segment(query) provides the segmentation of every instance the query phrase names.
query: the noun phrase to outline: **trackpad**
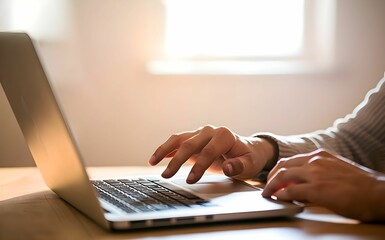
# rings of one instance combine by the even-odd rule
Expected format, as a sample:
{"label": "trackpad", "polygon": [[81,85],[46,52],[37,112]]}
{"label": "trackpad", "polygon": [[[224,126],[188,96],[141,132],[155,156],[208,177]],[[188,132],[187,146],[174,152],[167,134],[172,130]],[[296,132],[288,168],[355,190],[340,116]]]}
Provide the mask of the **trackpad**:
{"label": "trackpad", "polygon": [[239,192],[252,191],[256,191],[256,188],[251,187],[240,181],[234,181],[231,179],[223,176],[217,175],[211,176],[205,176],[198,182],[194,184],[187,184],[184,179],[175,179],[171,180],[171,182],[183,187],[191,190],[198,193],[214,194],[215,193],[228,193]]}

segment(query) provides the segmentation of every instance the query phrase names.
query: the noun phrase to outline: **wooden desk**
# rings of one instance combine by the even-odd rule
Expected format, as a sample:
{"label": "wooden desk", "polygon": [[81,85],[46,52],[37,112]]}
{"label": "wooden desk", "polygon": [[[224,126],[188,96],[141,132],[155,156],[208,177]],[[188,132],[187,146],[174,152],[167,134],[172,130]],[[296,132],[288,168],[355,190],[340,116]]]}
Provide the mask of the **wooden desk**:
{"label": "wooden desk", "polygon": [[[147,239],[201,239],[219,239],[223,240],[230,239],[293,239],[297,240],[306,239],[385,239],[385,225],[377,224],[361,224],[354,220],[343,218],[332,213],[323,208],[313,207],[307,207],[305,211],[295,217],[270,220],[259,220],[190,226],[112,233],[106,231],[98,226],[60,199],[46,187],[37,169],[33,168],[0,168],[0,239]],[[160,173],[161,168],[139,167],[95,167],[87,169],[92,177],[105,177]]]}

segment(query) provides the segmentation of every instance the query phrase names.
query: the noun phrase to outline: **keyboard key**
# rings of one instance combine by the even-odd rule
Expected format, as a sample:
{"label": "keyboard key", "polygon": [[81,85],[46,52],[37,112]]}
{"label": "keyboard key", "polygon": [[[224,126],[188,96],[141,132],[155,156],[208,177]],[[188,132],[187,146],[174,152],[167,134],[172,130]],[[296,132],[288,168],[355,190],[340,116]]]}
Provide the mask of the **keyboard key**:
{"label": "keyboard key", "polygon": [[189,192],[166,182],[153,179],[149,180],[143,179],[110,179],[106,180],[91,181],[99,194],[99,197],[113,204],[127,212],[142,212],[155,211],[185,208],[193,207],[191,208],[210,206],[207,201],[196,196]]}

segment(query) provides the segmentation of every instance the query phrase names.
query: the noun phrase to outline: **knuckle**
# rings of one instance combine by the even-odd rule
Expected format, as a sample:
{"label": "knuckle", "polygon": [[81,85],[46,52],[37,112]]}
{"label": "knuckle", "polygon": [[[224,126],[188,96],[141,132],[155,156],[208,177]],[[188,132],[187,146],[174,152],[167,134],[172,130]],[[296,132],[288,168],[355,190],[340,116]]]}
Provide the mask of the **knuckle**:
{"label": "knuckle", "polygon": [[189,152],[194,152],[194,151],[196,147],[196,145],[194,143],[190,141],[187,141],[183,143],[180,147],[180,149],[182,149]]}
{"label": "knuckle", "polygon": [[322,160],[318,159],[316,159],[316,160],[309,163],[308,167],[308,171],[312,177],[313,179],[317,179],[322,178],[323,175],[325,174],[323,170],[323,165]]}
{"label": "knuckle", "polygon": [[207,132],[206,131],[210,132],[214,130],[215,128],[211,125],[207,125],[203,127],[202,127],[201,131]]}
{"label": "knuckle", "polygon": [[317,168],[323,166],[323,165],[325,158],[325,157],[319,155],[315,155],[317,156],[312,156],[314,157],[310,158],[309,162],[309,166],[312,166]]}
{"label": "knuckle", "polygon": [[281,160],[278,160],[276,165],[278,166],[282,166],[285,165],[286,161],[287,163],[287,159],[283,158],[279,159]]}
{"label": "knuckle", "polygon": [[310,162],[314,162],[318,163],[319,162],[323,159],[324,159],[324,157],[319,155],[316,155],[310,158]]}
{"label": "knuckle", "polygon": [[278,180],[283,179],[287,172],[287,168],[280,168],[277,172],[275,176],[276,179]]}
{"label": "knuckle", "polygon": [[178,140],[179,136],[179,134],[172,134],[168,139],[168,141],[173,141],[171,142]]}
{"label": "knuckle", "polygon": [[226,127],[225,127],[221,126],[223,127],[219,127],[216,129],[216,133],[218,136],[222,136],[223,138],[230,137],[235,138],[234,134]]}
{"label": "knuckle", "polygon": [[226,127],[219,127],[215,129],[215,134],[217,138],[222,139],[222,140],[227,142],[228,141],[236,141],[237,137],[237,136]]}
{"label": "knuckle", "polygon": [[226,133],[231,131],[226,127],[222,126],[221,126],[219,127],[217,127],[216,130],[218,133]]}
{"label": "knuckle", "polygon": [[324,148],[320,148],[321,149],[317,149],[315,152],[314,150],[314,155],[317,155],[327,157],[332,156],[332,155],[328,150]]}

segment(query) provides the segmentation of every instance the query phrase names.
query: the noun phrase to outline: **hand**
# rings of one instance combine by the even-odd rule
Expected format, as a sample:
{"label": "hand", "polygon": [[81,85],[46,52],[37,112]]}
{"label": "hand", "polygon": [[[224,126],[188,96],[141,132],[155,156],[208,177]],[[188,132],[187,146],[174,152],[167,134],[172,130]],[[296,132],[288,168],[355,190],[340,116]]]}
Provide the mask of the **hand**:
{"label": "hand", "polygon": [[195,183],[200,179],[206,170],[224,174],[239,179],[246,179],[256,175],[274,157],[274,146],[267,140],[255,137],[244,137],[237,135],[224,127],[219,127],[205,126],[195,131],[182,133],[173,135],[157,149],[149,161],[150,165],[156,165],[166,157],[172,158],[167,167],[162,174],[163,177],[168,178],[172,177],[186,161],[190,160],[193,166],[187,178],[187,183]]}
{"label": "hand", "polygon": [[295,200],[301,202],[307,202],[326,207],[335,212],[344,216],[364,221],[368,221],[385,220],[385,183],[384,178],[378,173],[361,166],[340,156],[337,156],[323,150],[319,150],[306,154],[302,154],[280,160],[270,173],[268,177],[269,179],[262,194],[265,198],[275,195],[278,199],[288,201]]}

